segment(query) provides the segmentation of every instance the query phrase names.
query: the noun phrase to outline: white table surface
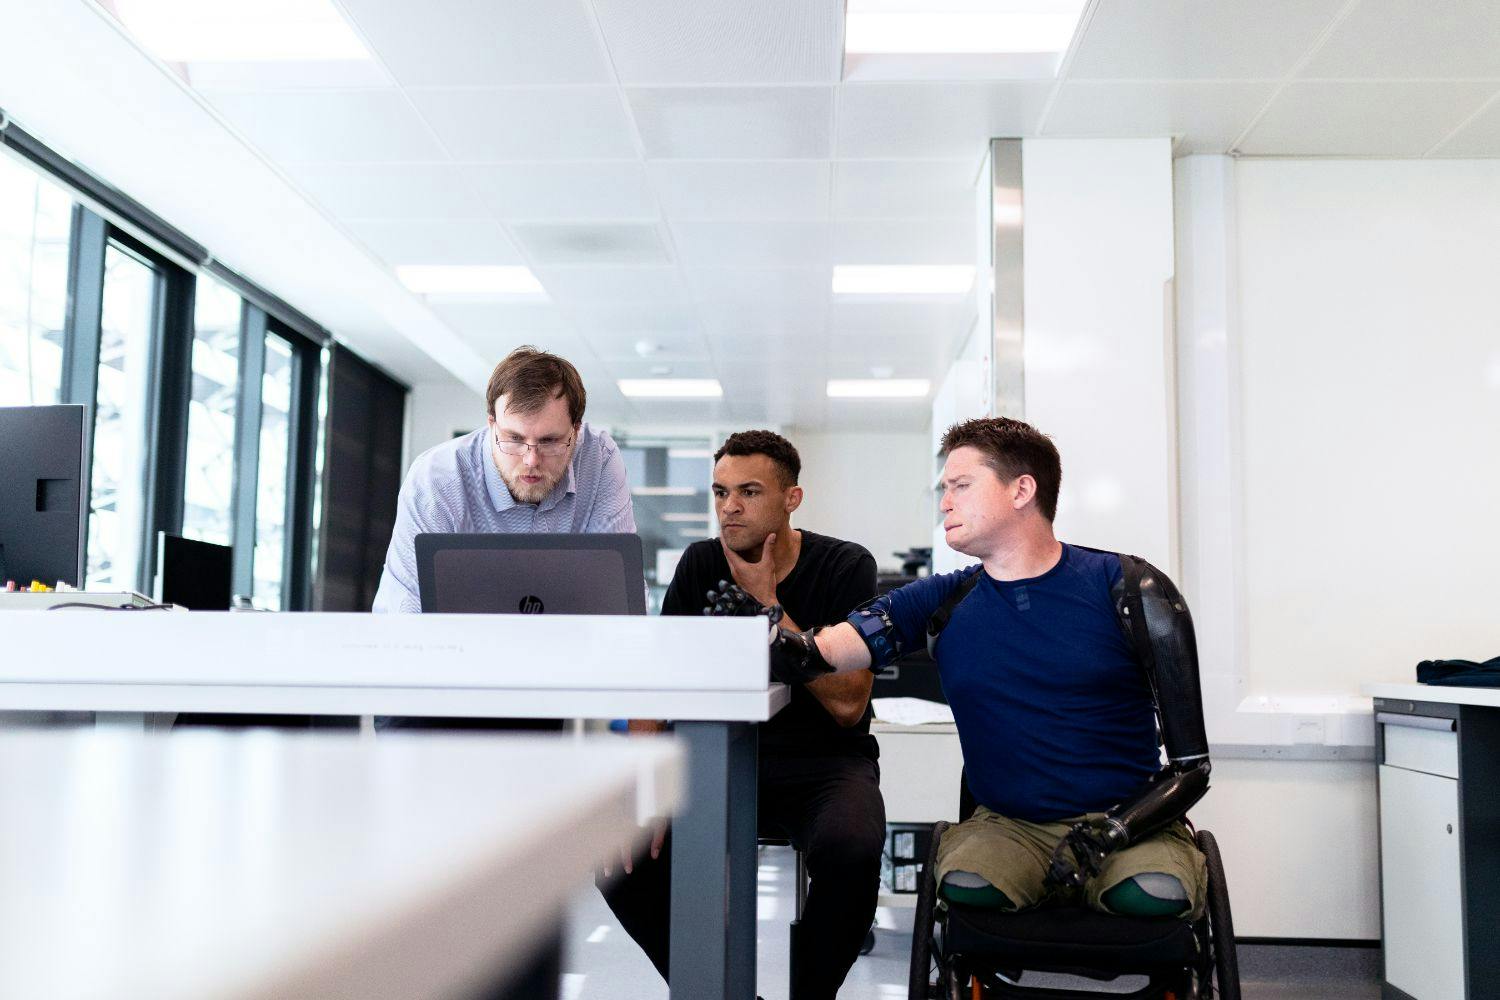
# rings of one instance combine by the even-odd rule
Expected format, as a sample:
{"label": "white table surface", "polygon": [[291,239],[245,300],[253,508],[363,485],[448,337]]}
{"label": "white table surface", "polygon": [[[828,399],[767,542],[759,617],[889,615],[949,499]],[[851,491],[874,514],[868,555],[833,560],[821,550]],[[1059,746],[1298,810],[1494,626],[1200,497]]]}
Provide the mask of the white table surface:
{"label": "white table surface", "polygon": [[31,733],[0,737],[0,996],[36,998],[237,998],[412,998],[450,995],[517,961],[554,925],[572,894],[589,884],[592,869],[634,835],[640,815],[675,809],[683,772],[682,754],[671,740],[419,737],[360,742],[349,736],[195,733],[145,739],[94,733]]}
{"label": "white table surface", "polygon": [[1500,707],[1500,688],[1477,688],[1419,684],[1415,683],[1373,683],[1362,685],[1361,692],[1369,697],[1436,703]]}
{"label": "white table surface", "polygon": [[784,685],[769,685],[765,625],[761,619],[619,616],[284,614],[186,613],[73,609],[0,614],[6,656],[0,657],[0,710],[75,710],[113,712],[233,712],[350,715],[477,716],[520,718],[657,718],[764,722],[790,701]]}

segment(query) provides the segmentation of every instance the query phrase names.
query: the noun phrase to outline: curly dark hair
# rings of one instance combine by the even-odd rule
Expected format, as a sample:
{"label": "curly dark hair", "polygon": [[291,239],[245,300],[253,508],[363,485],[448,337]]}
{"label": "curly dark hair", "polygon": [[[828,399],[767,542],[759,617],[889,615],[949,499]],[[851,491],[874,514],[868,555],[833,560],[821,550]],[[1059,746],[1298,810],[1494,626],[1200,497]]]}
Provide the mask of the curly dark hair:
{"label": "curly dark hair", "polygon": [[945,456],[960,447],[973,447],[984,455],[985,464],[995,471],[1002,481],[1008,483],[1023,474],[1032,476],[1037,485],[1037,502],[1039,510],[1049,522],[1054,521],[1061,479],[1061,464],[1059,452],[1050,438],[1029,424],[1011,418],[995,417],[971,419],[949,427],[942,438],[941,452]]}
{"label": "curly dark hair", "polygon": [[801,467],[800,456],[792,443],[780,435],[768,430],[749,430],[731,434],[713,455],[715,463],[727,454],[735,457],[762,454],[771,459],[781,473],[784,488],[797,485]]}

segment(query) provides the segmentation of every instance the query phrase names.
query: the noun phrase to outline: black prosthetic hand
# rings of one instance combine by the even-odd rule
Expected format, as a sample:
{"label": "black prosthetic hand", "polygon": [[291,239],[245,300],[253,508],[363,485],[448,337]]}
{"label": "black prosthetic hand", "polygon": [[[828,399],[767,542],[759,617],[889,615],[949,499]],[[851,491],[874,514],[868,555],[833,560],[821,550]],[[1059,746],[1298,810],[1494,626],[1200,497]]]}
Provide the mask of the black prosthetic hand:
{"label": "black prosthetic hand", "polygon": [[765,606],[738,585],[726,580],[719,580],[718,590],[709,590],[706,594],[707,604],[702,613],[707,616],[746,617],[764,615],[774,624],[778,623],[785,614],[780,605]]}
{"label": "black prosthetic hand", "polygon": [[1126,844],[1118,828],[1105,819],[1095,821],[1087,820],[1075,823],[1054,850],[1046,878],[1048,882],[1068,888],[1077,888],[1099,873],[1106,857]]}
{"label": "black prosthetic hand", "polygon": [[769,643],[771,676],[776,681],[789,684],[803,684],[835,671],[818,649],[814,638],[820,627],[801,633],[778,627],[785,613],[780,605],[766,606],[736,584],[721,579],[718,589],[707,592],[708,605],[704,610],[704,615],[739,617],[764,615],[770,623]]}

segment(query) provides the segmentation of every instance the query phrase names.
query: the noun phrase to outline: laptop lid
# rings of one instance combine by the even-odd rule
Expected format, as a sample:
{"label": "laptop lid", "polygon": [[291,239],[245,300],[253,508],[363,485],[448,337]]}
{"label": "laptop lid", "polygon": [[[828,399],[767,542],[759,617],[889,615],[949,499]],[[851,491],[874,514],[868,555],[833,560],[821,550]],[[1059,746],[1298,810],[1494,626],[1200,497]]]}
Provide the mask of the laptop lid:
{"label": "laptop lid", "polygon": [[642,540],[634,534],[477,534],[423,533],[414,537],[421,611],[443,613],[646,614]]}

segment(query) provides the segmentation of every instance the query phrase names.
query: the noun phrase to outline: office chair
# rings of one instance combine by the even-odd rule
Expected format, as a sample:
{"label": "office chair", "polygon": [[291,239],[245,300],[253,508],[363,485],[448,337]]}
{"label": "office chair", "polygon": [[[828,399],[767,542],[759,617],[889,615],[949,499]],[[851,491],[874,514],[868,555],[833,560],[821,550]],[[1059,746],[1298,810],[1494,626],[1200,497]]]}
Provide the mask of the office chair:
{"label": "office chair", "polygon": [[[992,1000],[996,998],[1029,998],[1033,1000],[1085,1000],[1105,996],[1135,1000],[1240,1000],[1239,977],[1227,884],[1217,843],[1209,831],[1197,831],[1196,840],[1207,861],[1208,894],[1204,915],[1195,921],[1179,917],[1125,917],[1092,911],[1080,904],[1001,912],[937,900],[936,861],[940,839],[951,824],[935,823],[928,858],[921,874],[915,912],[908,996],[910,1000]],[[1147,984],[1128,994],[1019,985],[1022,971],[1062,973],[1106,982],[1128,975],[1147,976]],[[977,807],[965,783],[961,781],[960,819],[967,819]]]}

